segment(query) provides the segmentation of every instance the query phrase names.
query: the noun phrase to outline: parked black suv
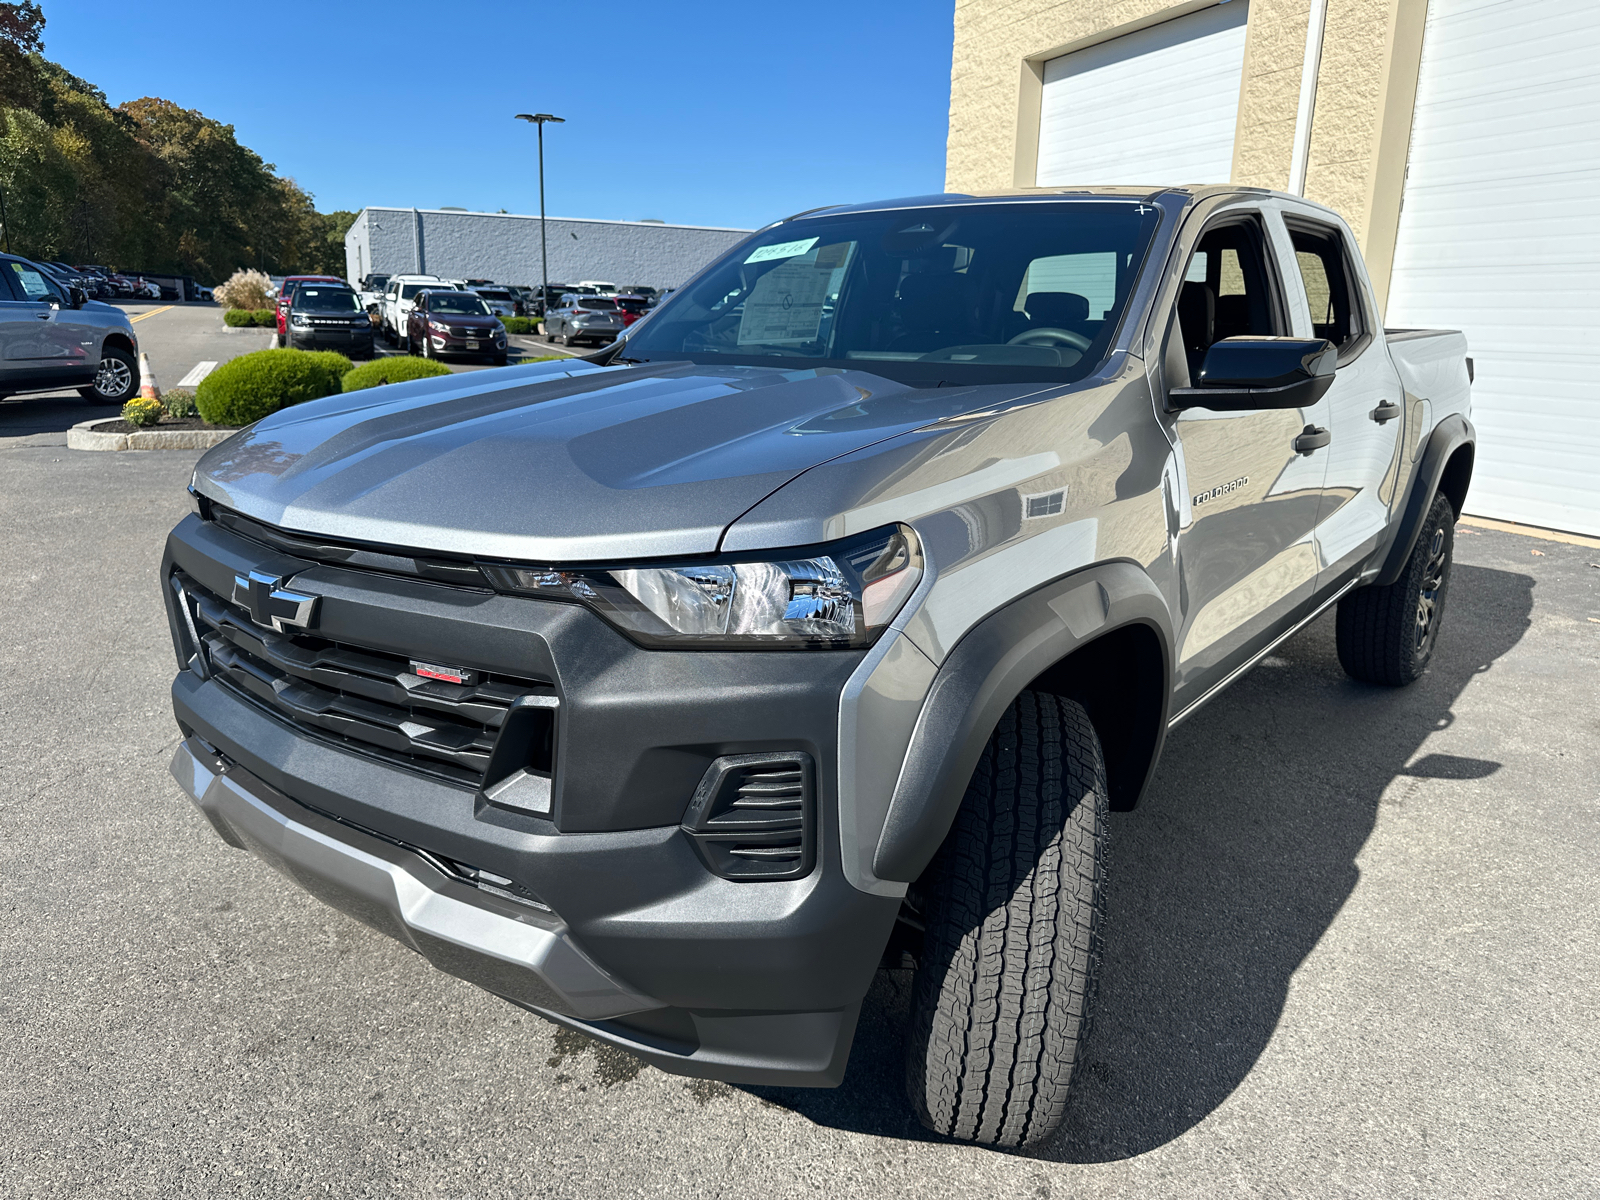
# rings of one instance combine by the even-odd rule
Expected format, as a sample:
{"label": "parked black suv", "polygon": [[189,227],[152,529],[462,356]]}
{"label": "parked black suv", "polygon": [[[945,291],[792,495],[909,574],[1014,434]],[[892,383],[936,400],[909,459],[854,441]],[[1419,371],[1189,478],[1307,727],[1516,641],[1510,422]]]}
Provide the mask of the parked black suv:
{"label": "parked black suv", "polygon": [[373,326],[355,291],[342,284],[300,283],[293,294],[286,323],[285,345],[289,348],[335,350],[353,357],[371,357],[374,352]]}

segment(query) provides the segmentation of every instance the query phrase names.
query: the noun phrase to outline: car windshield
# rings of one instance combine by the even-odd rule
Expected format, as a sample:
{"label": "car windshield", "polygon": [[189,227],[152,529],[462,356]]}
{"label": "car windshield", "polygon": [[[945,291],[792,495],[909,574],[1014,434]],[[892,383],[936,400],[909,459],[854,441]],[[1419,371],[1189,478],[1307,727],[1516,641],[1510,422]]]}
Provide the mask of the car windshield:
{"label": "car windshield", "polygon": [[586,296],[580,296],[576,305],[582,309],[598,311],[603,310],[607,311],[616,309],[617,302],[609,298],[605,298]]}
{"label": "car windshield", "polygon": [[473,294],[458,292],[441,292],[435,291],[429,296],[428,307],[429,311],[436,314],[440,313],[466,315],[491,315],[488,307],[481,298]]}
{"label": "car windshield", "polygon": [[636,360],[668,359],[774,365],[773,359],[867,370],[909,383],[984,382],[1030,379],[1068,382],[1088,375],[1106,356],[1160,218],[1157,209],[1133,200],[958,205],[823,216],[786,222],[747,242],[709,270],[692,289],[680,292],[627,342],[626,357]]}
{"label": "car windshield", "polygon": [[354,292],[341,288],[301,286],[296,293],[293,304],[296,309],[317,312],[347,313],[361,311],[358,298]]}

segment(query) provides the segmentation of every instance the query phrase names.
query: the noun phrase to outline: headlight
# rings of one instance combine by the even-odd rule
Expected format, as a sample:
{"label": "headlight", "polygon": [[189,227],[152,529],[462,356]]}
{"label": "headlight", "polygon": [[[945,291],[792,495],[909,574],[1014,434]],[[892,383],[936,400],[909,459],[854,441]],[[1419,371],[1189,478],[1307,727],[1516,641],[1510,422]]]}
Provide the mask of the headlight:
{"label": "headlight", "polygon": [[448,327],[443,323],[430,320],[428,323],[430,329],[436,333],[443,334],[448,334]]}
{"label": "headlight", "polygon": [[504,591],[583,603],[638,642],[650,647],[738,649],[836,649],[868,646],[897,615],[922,577],[922,558],[916,534],[906,526],[893,526],[819,548],[690,564],[570,570],[553,568],[489,566],[490,576]]}
{"label": "headlight", "polygon": [[296,327],[309,327],[311,323],[309,317],[298,313],[291,314],[290,323]]}

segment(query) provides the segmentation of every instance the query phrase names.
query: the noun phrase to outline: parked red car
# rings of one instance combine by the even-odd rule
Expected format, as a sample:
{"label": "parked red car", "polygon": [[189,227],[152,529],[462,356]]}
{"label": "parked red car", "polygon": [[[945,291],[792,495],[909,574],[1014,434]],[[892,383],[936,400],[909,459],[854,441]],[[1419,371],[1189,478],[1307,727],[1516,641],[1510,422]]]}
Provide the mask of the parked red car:
{"label": "parked red car", "polygon": [[648,301],[645,296],[633,294],[619,294],[614,297],[625,326],[630,325],[644,315],[648,307]]}
{"label": "parked red car", "polygon": [[281,286],[275,307],[277,332],[281,342],[287,335],[287,321],[289,309],[292,302],[294,288],[298,283],[311,282],[334,284],[345,284],[344,280],[338,277],[313,275],[296,275],[286,277]]}

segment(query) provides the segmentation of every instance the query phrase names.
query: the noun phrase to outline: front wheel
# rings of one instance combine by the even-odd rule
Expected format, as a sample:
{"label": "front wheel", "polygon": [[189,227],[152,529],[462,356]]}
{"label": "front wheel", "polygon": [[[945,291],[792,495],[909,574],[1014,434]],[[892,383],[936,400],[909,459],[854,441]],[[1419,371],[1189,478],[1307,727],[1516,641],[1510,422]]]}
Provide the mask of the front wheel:
{"label": "front wheel", "polygon": [[1423,674],[1436,646],[1447,593],[1452,560],[1455,513],[1449,498],[1441,494],[1435,497],[1401,577],[1388,586],[1369,585],[1352,591],[1339,601],[1335,634],[1338,656],[1346,673],[1359,681],[1394,687],[1409,685]]}
{"label": "front wheel", "polygon": [[912,994],[907,1063],[908,1095],[923,1123],[935,1132],[961,1140],[1012,1147],[1040,1143],[1059,1127],[1087,1039],[1103,941],[1108,799],[1100,740],[1081,705],[1053,695],[1028,690],[1005,711],[975,770],[953,828],[913,895],[921,901],[925,933]]}
{"label": "front wheel", "polygon": [[103,348],[101,361],[93,384],[79,389],[80,395],[89,400],[107,405],[124,403],[137,393],[139,386],[139,372],[137,362],[131,352],[121,348],[112,346]]}

